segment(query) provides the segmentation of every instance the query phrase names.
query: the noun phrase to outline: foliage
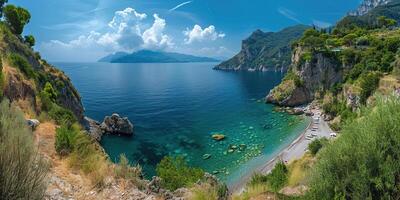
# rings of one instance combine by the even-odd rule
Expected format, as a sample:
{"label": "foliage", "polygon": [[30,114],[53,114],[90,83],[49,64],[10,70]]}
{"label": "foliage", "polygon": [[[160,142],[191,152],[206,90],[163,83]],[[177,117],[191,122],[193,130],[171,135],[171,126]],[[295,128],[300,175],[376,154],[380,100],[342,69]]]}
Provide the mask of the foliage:
{"label": "foliage", "polygon": [[58,154],[62,156],[65,156],[71,153],[72,152],[76,141],[76,137],[79,131],[73,128],[65,126],[67,125],[62,125],[62,126],[56,129],[55,145],[55,149]]}
{"label": "foliage", "polygon": [[386,98],[381,98],[377,97],[376,106],[368,108],[363,112],[364,116],[358,120],[354,121],[343,129],[341,136],[335,141],[334,145],[329,145],[320,152],[320,160],[317,161],[315,169],[312,173],[310,187],[309,191],[307,195],[307,199],[397,199],[400,195],[399,181],[400,173],[400,114],[400,100],[394,97]]}
{"label": "foliage", "polygon": [[57,93],[54,89],[51,83],[50,82],[46,82],[45,86],[43,90],[43,95],[47,97],[51,102],[55,103],[57,99]]}
{"label": "foliage", "polygon": [[21,70],[28,78],[36,78],[35,72],[34,71],[32,67],[26,59],[18,54],[12,53],[9,57],[9,59],[11,63],[12,66],[17,68]]}
{"label": "foliage", "polygon": [[267,186],[268,190],[273,190],[271,191],[277,192],[282,188],[284,187],[288,180],[288,170],[286,166],[283,162],[278,162],[275,166],[271,173],[266,175],[256,174],[253,175],[248,185],[248,186],[253,187],[251,186],[263,185]]}
{"label": "foliage", "polygon": [[156,168],[157,175],[162,179],[162,185],[166,188],[171,190],[175,190],[181,187],[190,186],[202,178],[204,174],[203,170],[199,168],[195,168],[188,166],[186,162],[183,157],[170,157],[168,156],[163,158]]}
{"label": "foliage", "polygon": [[71,111],[67,109],[57,105],[58,104],[53,103],[48,113],[50,117],[56,121],[58,125],[59,124],[64,124],[68,126],[69,126],[78,121],[75,115]]}
{"label": "foliage", "polygon": [[300,87],[303,86],[304,83],[303,80],[300,78],[301,77],[292,71],[289,71],[286,75],[283,80],[286,81],[293,80],[295,84],[296,87]]}
{"label": "foliage", "polygon": [[366,103],[368,97],[371,96],[378,86],[379,84],[380,76],[378,73],[370,72],[371,73],[363,74],[360,78],[360,88],[361,86],[360,101],[362,103]]}
{"label": "foliage", "polygon": [[22,34],[25,25],[29,23],[31,16],[28,10],[25,9],[21,7],[17,7],[11,4],[7,5],[3,8],[3,12],[5,16],[5,20],[13,32],[13,33],[18,35]]}
{"label": "foliage", "polygon": [[48,170],[48,166],[42,157],[38,154],[37,149],[33,143],[32,133],[26,128],[26,123],[23,117],[23,113],[14,106],[9,104],[8,100],[4,100],[0,105],[0,199],[43,199],[47,185],[46,179]]}
{"label": "foliage", "polygon": [[317,139],[312,141],[308,146],[308,149],[313,156],[315,156],[320,150],[320,149],[328,143],[328,139],[324,138],[320,138],[322,139]]}
{"label": "foliage", "polygon": [[96,145],[99,145],[84,132],[77,132],[74,145],[73,150],[69,157],[69,164],[73,167],[80,169],[86,174],[88,174],[91,179],[93,184],[97,187],[102,187],[104,184],[105,175],[106,177],[109,172],[109,168],[108,164],[107,159],[104,154],[100,151]]}
{"label": "foliage", "polygon": [[130,180],[142,178],[143,177],[142,170],[141,166],[139,165],[135,166],[137,167],[132,167],[129,163],[129,161],[125,155],[121,153],[120,157],[119,162],[115,169],[115,173],[117,178],[122,178]]}
{"label": "foliage", "polygon": [[2,59],[0,56],[0,100],[1,100],[3,96],[4,83],[5,79],[4,81],[4,76],[3,71],[2,73],[3,67]]}
{"label": "foliage", "polygon": [[27,35],[27,37],[26,35],[24,39],[25,43],[26,43],[31,47],[35,46],[35,39],[33,35]]}
{"label": "foliage", "polygon": [[388,28],[389,27],[395,26],[397,23],[397,21],[393,19],[388,18],[385,16],[379,16],[377,19],[377,23],[378,27]]}

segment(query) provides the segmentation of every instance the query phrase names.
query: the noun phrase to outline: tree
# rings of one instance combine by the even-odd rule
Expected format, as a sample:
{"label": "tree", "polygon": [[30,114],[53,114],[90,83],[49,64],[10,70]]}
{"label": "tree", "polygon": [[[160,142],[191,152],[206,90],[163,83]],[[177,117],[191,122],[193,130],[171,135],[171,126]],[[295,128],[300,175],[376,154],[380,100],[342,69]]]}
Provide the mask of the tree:
{"label": "tree", "polygon": [[7,0],[0,0],[0,18],[3,17],[3,12],[4,4],[5,4],[9,1]]}
{"label": "tree", "polygon": [[3,10],[4,14],[6,23],[7,23],[13,32],[14,33],[18,35],[22,34],[25,25],[29,23],[31,16],[28,10],[25,9],[21,7],[17,7],[13,5],[8,5],[3,8]]}
{"label": "tree", "polygon": [[395,26],[397,23],[397,21],[393,19],[388,18],[384,16],[381,16],[377,18],[377,22],[379,27],[386,28]]}
{"label": "tree", "polygon": [[31,47],[35,46],[35,39],[33,35],[29,35],[25,36],[25,43],[26,43]]}

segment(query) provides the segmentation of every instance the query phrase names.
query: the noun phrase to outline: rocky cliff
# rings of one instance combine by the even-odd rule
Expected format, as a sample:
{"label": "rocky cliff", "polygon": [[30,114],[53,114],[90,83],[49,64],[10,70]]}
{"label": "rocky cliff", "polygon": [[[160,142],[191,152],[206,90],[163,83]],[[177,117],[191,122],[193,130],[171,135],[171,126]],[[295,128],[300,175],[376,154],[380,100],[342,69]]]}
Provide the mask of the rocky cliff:
{"label": "rocky cliff", "polygon": [[296,47],[293,53],[290,70],[282,83],[272,90],[271,90],[266,99],[267,103],[272,103],[284,106],[296,106],[305,104],[311,102],[314,98],[317,92],[320,91],[331,88],[335,84],[342,81],[343,66],[334,57],[326,55],[326,53],[316,52],[310,54],[311,60],[304,61],[304,56],[310,52],[302,47]]}
{"label": "rocky cliff", "polygon": [[33,109],[34,114],[40,114],[42,107],[42,101],[40,93],[44,88],[47,83],[51,84],[57,95],[55,102],[60,106],[72,111],[79,120],[83,119],[84,110],[81,102],[81,98],[68,77],[63,72],[48,64],[45,60],[41,59],[40,54],[34,51],[33,49],[23,42],[22,38],[11,33],[8,27],[3,24],[0,24],[0,50],[2,69],[3,82],[0,89],[4,96],[16,103],[23,109]]}
{"label": "rocky cliff", "polygon": [[303,33],[308,27],[303,25],[299,25],[284,29],[278,32],[264,32],[260,30],[253,32],[251,36],[242,42],[242,48],[240,52],[232,58],[218,65],[213,69],[222,70],[233,70],[237,71],[241,70],[256,71],[278,71],[282,70],[285,71],[290,64],[291,48],[291,43],[301,37]]}
{"label": "rocky cliff", "polygon": [[373,9],[379,6],[385,5],[393,1],[391,0],[364,0],[360,6],[354,11],[349,13],[349,15],[354,16],[361,16],[366,14]]}

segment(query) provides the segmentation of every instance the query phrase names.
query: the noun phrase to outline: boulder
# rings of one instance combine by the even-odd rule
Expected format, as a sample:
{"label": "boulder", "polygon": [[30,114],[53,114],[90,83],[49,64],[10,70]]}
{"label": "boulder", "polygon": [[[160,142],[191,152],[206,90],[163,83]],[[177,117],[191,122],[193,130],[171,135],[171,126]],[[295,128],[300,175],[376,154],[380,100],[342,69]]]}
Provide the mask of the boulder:
{"label": "boulder", "polygon": [[114,113],[112,116],[106,116],[103,122],[104,123],[101,123],[100,127],[103,131],[104,132],[112,134],[118,134],[131,136],[132,134],[133,136],[134,128],[133,124],[129,121],[127,117],[120,117],[120,115]]}
{"label": "boulder", "polygon": [[40,124],[39,120],[35,119],[27,119],[26,121],[28,126],[31,128],[32,128],[32,130],[39,126]]}
{"label": "boulder", "polygon": [[89,136],[97,141],[101,141],[102,135],[103,135],[103,131],[100,127],[100,122],[97,121],[87,117],[84,117],[84,123],[85,129],[86,129]]}
{"label": "boulder", "polygon": [[219,141],[224,140],[226,136],[222,134],[216,134],[212,135],[212,138],[217,141]]}

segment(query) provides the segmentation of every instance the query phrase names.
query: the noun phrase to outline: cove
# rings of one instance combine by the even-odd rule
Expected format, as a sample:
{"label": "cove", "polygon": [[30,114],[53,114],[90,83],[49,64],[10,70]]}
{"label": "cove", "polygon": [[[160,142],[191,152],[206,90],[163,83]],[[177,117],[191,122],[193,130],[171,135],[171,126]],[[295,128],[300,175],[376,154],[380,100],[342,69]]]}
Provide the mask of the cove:
{"label": "cove", "polygon": [[[142,166],[147,177],[155,176],[155,168],[158,162],[165,156],[184,156],[190,165],[202,168],[206,171],[215,174],[222,180],[229,184],[238,180],[272,158],[295,139],[307,125],[307,120],[300,116],[291,116],[284,113],[274,112],[272,105],[265,104],[263,100],[267,93],[271,89],[281,81],[283,74],[276,72],[239,72],[235,73],[211,70],[216,63],[121,64],[99,63],[54,63],[69,76],[81,95],[86,115],[101,122],[105,116],[116,112],[124,116],[128,116],[135,126],[135,136],[130,138],[107,135],[103,137],[101,144],[114,162],[117,162],[120,154],[125,154],[132,164],[138,163]],[[226,134],[226,139],[218,142],[210,138],[214,133]],[[206,160],[204,154],[210,155]]]}

